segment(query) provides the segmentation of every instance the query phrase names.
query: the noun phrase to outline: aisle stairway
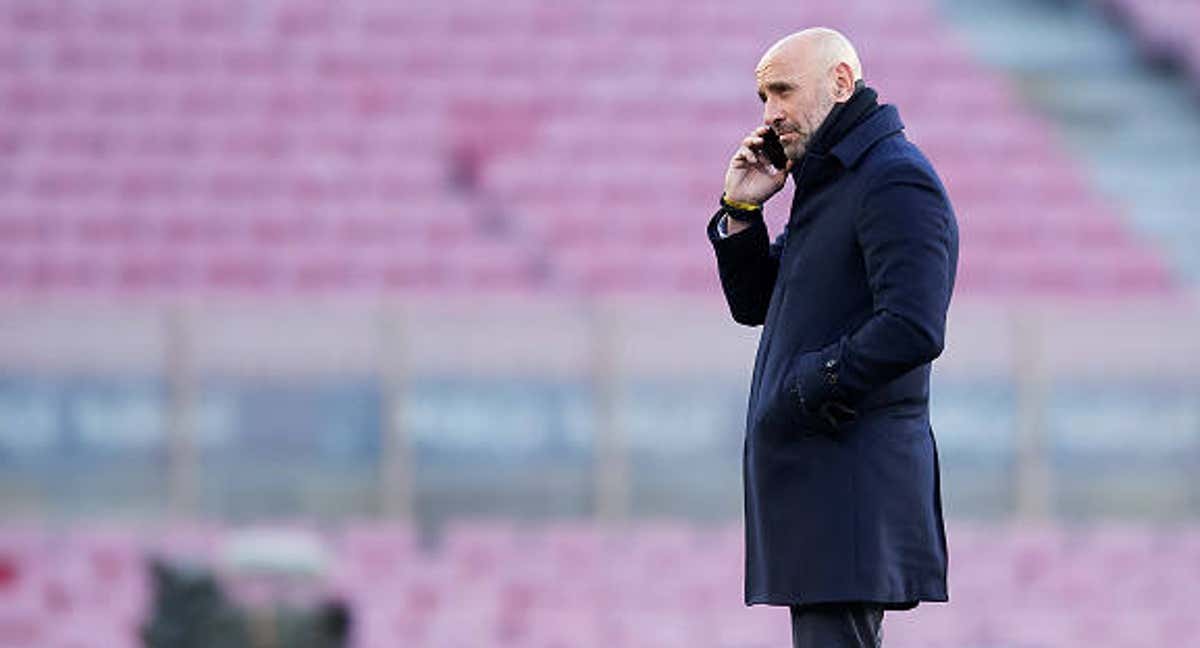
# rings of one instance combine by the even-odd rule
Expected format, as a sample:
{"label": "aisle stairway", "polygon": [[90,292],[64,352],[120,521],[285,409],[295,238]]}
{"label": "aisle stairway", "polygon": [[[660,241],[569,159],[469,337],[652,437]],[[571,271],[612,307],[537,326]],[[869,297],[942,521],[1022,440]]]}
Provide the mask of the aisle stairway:
{"label": "aisle stairway", "polygon": [[[1107,207],[1146,244],[1165,253],[1175,275],[1193,290],[1200,276],[1200,202],[1194,194],[1200,181],[1200,93],[1195,82],[1173,71],[1150,65],[1142,41],[1119,25],[1105,21],[1100,0],[948,0],[941,5],[951,22],[968,37],[977,56],[1009,74],[1022,98],[1047,117],[1051,129],[1062,138]],[[1147,0],[1118,0],[1125,7],[1157,5],[1156,16],[1176,10],[1179,27],[1191,23],[1187,2]]]}

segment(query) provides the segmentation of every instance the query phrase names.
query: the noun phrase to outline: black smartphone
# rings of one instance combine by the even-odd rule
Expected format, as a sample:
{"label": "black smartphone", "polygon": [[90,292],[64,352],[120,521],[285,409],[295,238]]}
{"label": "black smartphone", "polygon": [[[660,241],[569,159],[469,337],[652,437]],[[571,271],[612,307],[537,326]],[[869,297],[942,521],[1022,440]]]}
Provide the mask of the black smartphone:
{"label": "black smartphone", "polygon": [[773,167],[779,170],[783,170],[787,164],[787,157],[779,137],[773,129],[768,128],[767,132],[762,136],[763,142],[762,150]]}

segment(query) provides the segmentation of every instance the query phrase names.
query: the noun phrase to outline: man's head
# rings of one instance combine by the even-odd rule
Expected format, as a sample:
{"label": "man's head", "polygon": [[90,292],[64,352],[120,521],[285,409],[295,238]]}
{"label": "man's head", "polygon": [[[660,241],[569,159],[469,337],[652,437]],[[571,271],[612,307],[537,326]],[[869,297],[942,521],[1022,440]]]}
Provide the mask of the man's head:
{"label": "man's head", "polygon": [[826,28],[811,28],[789,35],[771,46],[755,68],[759,96],[764,101],[764,123],[779,134],[786,153],[793,159],[801,157],[811,137],[836,103],[846,101],[853,94],[855,82],[863,77],[861,65],[853,45],[839,32]]}

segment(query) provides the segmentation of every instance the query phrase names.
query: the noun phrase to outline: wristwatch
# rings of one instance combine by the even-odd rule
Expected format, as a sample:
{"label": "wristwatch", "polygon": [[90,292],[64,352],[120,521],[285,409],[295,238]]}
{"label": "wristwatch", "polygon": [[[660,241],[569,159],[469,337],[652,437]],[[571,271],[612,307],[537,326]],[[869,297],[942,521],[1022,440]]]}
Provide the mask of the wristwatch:
{"label": "wristwatch", "polygon": [[762,211],[761,206],[756,204],[737,201],[730,201],[723,194],[720,198],[720,212],[735,220],[745,223],[752,223],[762,218]]}

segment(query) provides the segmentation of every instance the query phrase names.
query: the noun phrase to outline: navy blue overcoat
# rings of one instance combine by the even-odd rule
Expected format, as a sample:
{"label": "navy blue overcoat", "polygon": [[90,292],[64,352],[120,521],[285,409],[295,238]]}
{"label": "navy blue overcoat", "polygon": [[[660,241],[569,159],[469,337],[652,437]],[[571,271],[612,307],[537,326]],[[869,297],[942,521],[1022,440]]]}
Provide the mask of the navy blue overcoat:
{"label": "navy blue overcoat", "polygon": [[[945,319],[955,279],[958,241],[956,220],[944,188],[927,158],[906,138],[896,107],[886,104],[859,123],[824,154],[808,151],[791,172],[796,189],[787,227],[772,244],[762,220],[724,239],[718,231],[719,212],[708,224],[708,235],[715,249],[722,286],[735,321],[762,328],[750,390],[744,446],[745,604],[793,605],[837,601],[872,601],[891,609],[907,609],[922,601],[947,601],[947,552],[941,504],[938,457],[929,415],[931,361],[943,351]],[[850,410],[841,415],[831,414],[833,403]]]}

